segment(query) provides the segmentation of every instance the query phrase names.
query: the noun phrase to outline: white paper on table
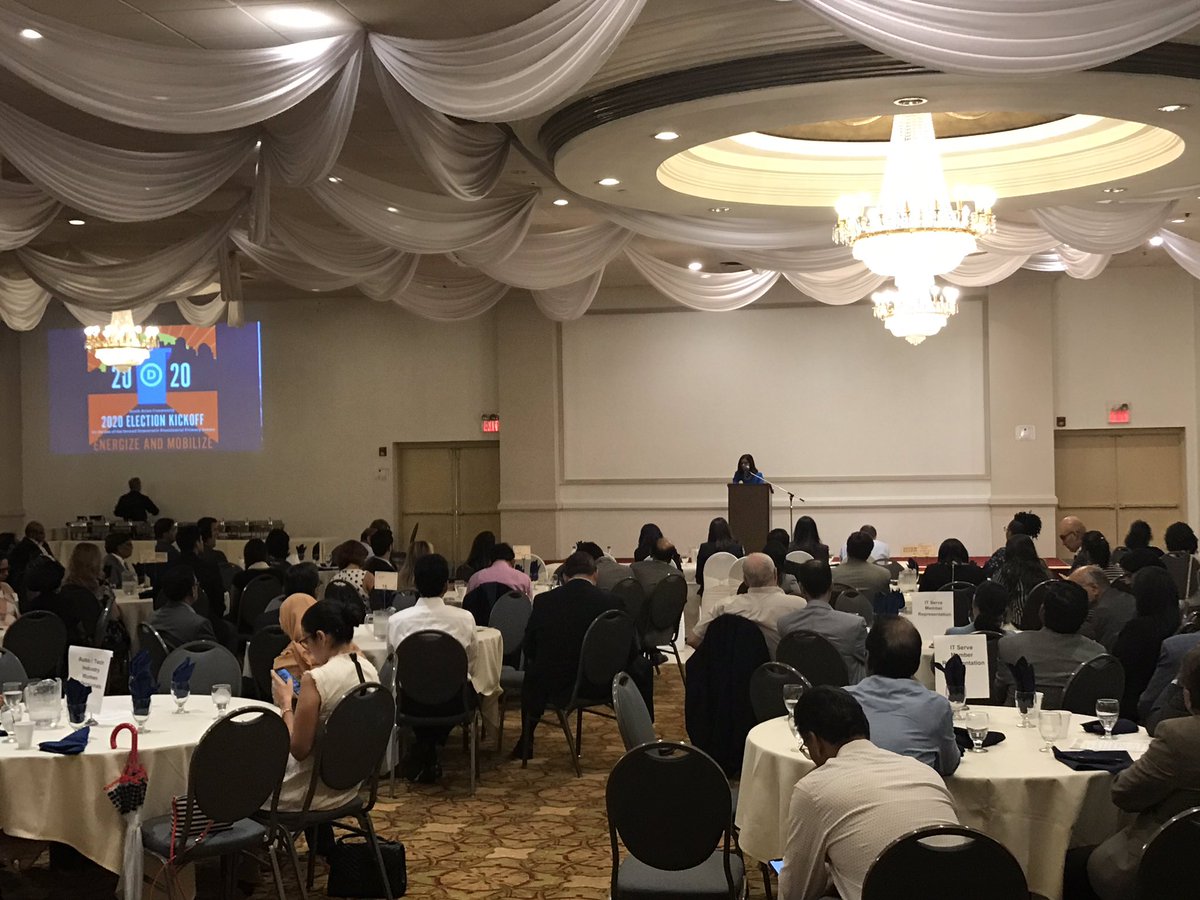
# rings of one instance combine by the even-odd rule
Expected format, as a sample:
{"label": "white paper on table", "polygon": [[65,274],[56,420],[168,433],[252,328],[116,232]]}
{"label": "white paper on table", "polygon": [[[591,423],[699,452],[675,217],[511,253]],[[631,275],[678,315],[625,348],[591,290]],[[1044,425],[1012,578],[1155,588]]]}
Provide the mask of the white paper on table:
{"label": "white paper on table", "polygon": [[923,644],[927,646],[936,638],[945,635],[947,630],[954,626],[954,592],[919,592],[911,595],[912,609],[911,621],[920,633]]}
{"label": "white paper on table", "polygon": [[[966,671],[966,699],[971,700],[989,699],[991,692],[991,688],[987,656],[986,636],[981,634],[971,635],[944,635],[933,638],[933,660],[944,665],[952,655],[958,654],[964,664]],[[935,669],[935,690],[942,694],[946,694],[945,675],[939,670]]]}
{"label": "white paper on table", "polygon": [[513,548],[514,556],[519,559],[531,557],[532,555],[531,545],[514,545]]}
{"label": "white paper on table", "polygon": [[1071,750],[1102,751],[1114,751],[1125,750],[1135,759],[1142,755],[1148,747],[1148,735],[1130,735],[1106,739],[1096,736],[1087,736],[1076,739],[1071,745]]}
{"label": "white paper on table", "polygon": [[99,714],[107,682],[108,672],[113,654],[111,650],[73,646],[68,647],[68,678],[73,678],[93,689],[88,697],[87,708],[89,715],[95,716]]}
{"label": "white paper on table", "polygon": [[398,591],[398,572],[393,572],[381,571],[374,573],[374,589]]}

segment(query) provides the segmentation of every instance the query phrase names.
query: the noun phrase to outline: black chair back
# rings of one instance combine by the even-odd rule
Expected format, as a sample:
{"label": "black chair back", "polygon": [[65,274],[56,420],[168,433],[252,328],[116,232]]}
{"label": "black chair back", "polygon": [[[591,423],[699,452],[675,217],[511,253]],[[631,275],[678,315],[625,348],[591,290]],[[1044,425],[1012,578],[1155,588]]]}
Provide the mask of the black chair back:
{"label": "black chair back", "polygon": [[1125,675],[1122,663],[1112,654],[1102,654],[1082,664],[1072,673],[1062,694],[1058,708],[1082,715],[1095,715],[1096,700],[1104,698],[1122,698],[1125,686]]}
{"label": "black chair back", "polygon": [[868,628],[873,625],[875,614],[873,603],[865,594],[853,589],[848,589],[840,594],[833,607],[840,611],[859,615],[865,622]]}
{"label": "black chair back", "polygon": [[525,630],[532,611],[532,604],[525,595],[517,591],[509,591],[498,599],[492,609],[489,621],[491,627],[501,631],[504,662],[515,667],[519,661],[519,656],[525,635]]}
{"label": "black chair back", "polygon": [[264,574],[255,577],[246,584],[240,595],[238,622],[239,633],[252,634],[256,620],[263,614],[271,601],[281,594],[281,584],[277,576],[270,574]]}
{"label": "black chair back", "polygon": [[253,635],[247,648],[247,656],[252,679],[259,699],[272,700],[272,687],[271,674],[275,660],[291,642],[289,638],[277,624],[262,629]]}
{"label": "black chair back", "polygon": [[1200,844],[1200,806],[1196,806],[1176,814],[1160,827],[1145,846],[1138,868],[1136,880],[1136,900],[1166,900],[1193,896],[1194,890],[1194,872],[1192,854]]}
{"label": "black chair back", "polygon": [[807,690],[812,686],[803,675],[790,665],[777,661],[770,661],[759,666],[751,676],[749,687],[751,704],[758,722],[762,722],[782,716],[787,713],[782,694],[783,686],[791,684],[800,684]]}
{"label": "black chair back", "polygon": [[307,810],[319,780],[334,791],[346,791],[368,782],[376,784],[381,762],[391,737],[395,716],[395,705],[389,692],[378,682],[368,682],[351,687],[339,698],[321,730],[318,740],[319,759],[314,769],[305,804]]}
{"label": "black chair back", "polygon": [[468,678],[468,660],[465,648],[449,634],[434,630],[422,630],[406,637],[397,648],[395,665],[398,701],[402,696],[422,705],[434,706],[446,703],[462,694]]}
{"label": "black chair back", "polygon": [[975,590],[975,586],[967,582],[953,581],[939,588],[937,592],[953,592],[953,611],[955,627],[960,627],[970,623]]}
{"label": "black chair back", "polygon": [[615,765],[609,777],[605,794],[613,861],[612,897],[619,897],[615,876],[619,865],[618,838],[632,856],[652,869],[680,871],[696,867],[708,860],[716,846],[724,846],[726,876],[732,898],[735,884],[728,865],[733,810],[730,788],[724,773],[714,760],[695,746],[672,742],[659,742],[630,749]]}
{"label": "black chair back", "polygon": [[628,577],[619,581],[613,586],[611,593],[620,601],[622,609],[633,619],[635,623],[641,624],[646,611],[647,600],[645,592],[640,582],[635,577]]}
{"label": "black chair back", "polygon": [[681,575],[671,574],[663,578],[653,589],[648,600],[643,641],[643,647],[648,649],[676,640],[680,621],[687,601],[687,583]]}
{"label": "black chair back", "polygon": [[402,591],[397,591],[392,599],[391,605],[394,610],[398,611],[410,608],[414,606],[418,599],[418,592],[414,590],[404,590]]}
{"label": "black chair back", "polygon": [[163,663],[172,648],[168,647],[166,642],[156,629],[147,622],[143,622],[138,625],[137,630],[139,648],[147,651],[150,658],[150,672],[156,683]]}
{"label": "black chair back", "polygon": [[1053,580],[1046,580],[1035,585],[1028,593],[1025,598],[1025,603],[1022,609],[1020,621],[1017,626],[1021,631],[1036,630],[1042,628],[1041,611],[1047,589],[1053,584]]}
{"label": "black chair back", "polygon": [[18,657],[14,653],[0,648],[0,683],[7,682],[25,682],[29,679],[23,665]]}
{"label": "black chair back", "polygon": [[650,715],[642,695],[628,674],[623,671],[617,674],[613,680],[612,687],[613,704],[619,731],[627,751],[637,746],[658,740]]}
{"label": "black chair back", "polygon": [[68,642],[68,634],[64,622],[55,613],[44,610],[33,610],[21,616],[6,630],[3,646],[20,661],[29,679],[39,679],[58,676],[61,672]]}
{"label": "black chair back", "polygon": [[814,632],[796,631],[783,636],[776,651],[776,660],[787,664],[804,676],[813,686],[824,685],[843,687],[849,683],[849,672],[842,656],[828,639]]}
{"label": "black chair back", "polygon": [[831,586],[830,602],[831,606],[835,604],[842,593],[848,591],[856,590],[848,585],[835,582]]}
{"label": "black chair back", "polygon": [[883,568],[889,572],[890,580],[897,580],[904,567],[902,563],[894,560],[879,560],[875,562],[879,567]]}
{"label": "black chair back", "polygon": [[1028,900],[1029,894],[1025,877],[1020,865],[1010,852],[996,840],[974,829],[958,826],[943,825],[918,829],[893,841],[874,861],[863,884],[862,900],[892,900],[899,897],[944,896],[948,884],[970,884],[972,900]]}
{"label": "black chair back", "polygon": [[107,633],[109,622],[111,621],[113,609],[116,602],[114,595],[108,601],[97,620],[93,637],[93,646],[99,648],[103,646]]}
{"label": "black chair back", "polygon": [[586,631],[581,647],[579,667],[570,705],[573,709],[583,705],[607,704],[611,702],[611,688],[613,680],[628,664],[635,644],[635,631],[633,622],[626,613],[610,609],[597,617]]}
{"label": "black chair back", "polygon": [[506,585],[494,582],[488,582],[480,585],[466,594],[463,599],[463,608],[472,614],[478,626],[484,627],[489,626],[491,612],[498,598],[509,590]]}
{"label": "black chair back", "polygon": [[232,652],[215,642],[207,640],[198,640],[184,644],[169,653],[159,669],[159,693],[169,693],[171,686],[171,681],[176,668],[186,659],[191,659],[195,666],[190,679],[190,689],[193,694],[210,694],[213,684],[229,684],[234,697],[242,696],[242,667]]}

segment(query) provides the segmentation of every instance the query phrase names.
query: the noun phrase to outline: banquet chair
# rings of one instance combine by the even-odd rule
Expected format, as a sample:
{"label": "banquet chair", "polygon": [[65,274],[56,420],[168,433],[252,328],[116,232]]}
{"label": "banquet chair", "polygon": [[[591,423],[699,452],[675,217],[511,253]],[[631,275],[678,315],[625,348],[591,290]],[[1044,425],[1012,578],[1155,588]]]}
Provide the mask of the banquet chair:
{"label": "banquet chair", "polygon": [[67,629],[61,618],[51,611],[35,610],[22,615],[5,631],[3,648],[12,653],[21,663],[30,679],[39,679],[58,676],[62,671],[68,640]]}
{"label": "banquet chair", "polygon": [[838,611],[847,612],[858,615],[865,621],[866,626],[870,628],[874,622],[875,614],[874,607],[871,601],[866,595],[855,589],[848,589],[841,592],[833,606]]}
{"label": "banquet chair", "polygon": [[879,559],[875,564],[889,571],[890,579],[894,581],[898,578],[904,567],[903,564],[897,561],[888,559]]}
{"label": "banquet chair", "polygon": [[171,651],[164,639],[154,627],[147,622],[141,622],[137,628],[137,633],[139,649],[148,651],[150,659],[150,673],[156,683],[163,662]]}
{"label": "banquet chair", "polygon": [[926,897],[945,896],[948,885],[967,885],[972,900],[1027,900],[1029,894],[1024,872],[1015,857],[998,841],[975,829],[960,826],[940,825],[918,829],[900,837],[887,846],[873,862],[863,883],[862,900],[891,900],[898,897]]}
{"label": "banquet chair", "polygon": [[[610,897],[614,900],[634,900],[641,897],[736,898],[743,896],[746,886],[745,863],[733,842],[733,806],[729,783],[717,762],[694,746],[673,742],[656,742],[629,750],[615,765],[606,784],[605,797],[612,857]],[[621,860],[618,838],[628,855]]]}
{"label": "banquet chair", "polygon": [[416,604],[418,597],[418,593],[414,590],[402,590],[395,593],[391,603],[391,608],[396,611],[410,608]]}
{"label": "banquet chair", "polygon": [[[243,708],[225,714],[208,728],[197,744],[190,760],[182,828],[170,814],[146,820],[141,827],[144,848],[162,862],[169,897],[175,897],[175,878],[169,870],[200,860],[220,857],[223,899],[232,900],[236,895],[237,857],[242,851],[268,850],[276,891],[281,900],[286,897],[275,851],[275,838],[282,833],[275,813],[289,753],[289,731],[273,709]],[[299,882],[299,865],[292,859]],[[269,812],[262,811],[269,802]],[[222,827],[208,828],[215,823]]]}
{"label": "banquet chair", "polygon": [[1047,707],[1061,709],[1082,715],[1095,715],[1096,700],[1104,698],[1121,698],[1124,692],[1125,675],[1122,663],[1112,654],[1102,654],[1079,665],[1072,673],[1062,693],[1060,702],[1055,706]]}
{"label": "banquet chair", "polygon": [[1190,896],[1194,889],[1194,859],[1191,855],[1200,844],[1200,806],[1195,806],[1177,814],[1165,822],[1154,834],[1145,846],[1136,875],[1136,900],[1170,900],[1177,897]]}
{"label": "banquet chair", "polygon": [[109,624],[112,619],[112,613],[116,602],[115,595],[108,600],[108,601],[97,620],[93,635],[93,646],[99,648],[103,647]]}
{"label": "banquet chair", "polygon": [[1042,626],[1041,611],[1047,589],[1055,582],[1052,578],[1041,582],[1034,586],[1026,595],[1019,622],[1016,626],[1023,631],[1039,630]]}
{"label": "banquet chair", "polygon": [[726,579],[730,588],[736,590],[736,587],[742,583],[744,579],[744,571],[745,557],[740,557],[735,560],[730,569]]}
{"label": "banquet chair", "polygon": [[[395,727],[401,733],[400,758],[403,758],[407,743],[407,728],[426,727],[432,728],[462,726],[468,736],[470,769],[470,792],[473,796],[478,773],[477,750],[479,725],[478,704],[474,689],[469,679],[467,650],[453,636],[441,631],[423,630],[411,634],[402,641],[395,651]],[[394,769],[390,780],[391,793],[395,796]]]}
{"label": "banquet chair", "polygon": [[253,578],[246,584],[241,593],[240,598],[237,624],[239,636],[247,639],[253,636],[256,620],[265,612],[267,607],[281,592],[281,584],[277,576],[264,574]]}
{"label": "banquet chair", "polygon": [[849,675],[845,661],[830,641],[817,633],[805,631],[793,631],[782,637],[776,652],[776,660],[791,666],[807,679],[812,686],[825,685],[843,687],[849,684]]}
{"label": "banquet chair", "polygon": [[258,630],[251,639],[247,649],[247,659],[252,679],[258,699],[272,701],[272,690],[271,673],[274,667],[274,661],[292,641],[277,624]]}
{"label": "banquet chair", "polygon": [[675,656],[682,682],[686,682],[683,665],[677,645],[679,627],[687,599],[687,583],[681,575],[672,574],[667,576],[654,587],[648,600],[645,625],[641,638],[641,645],[644,652],[651,654],[658,648]]}
{"label": "banquet chair", "polygon": [[802,685],[806,691],[812,686],[804,676],[789,664],[777,661],[769,661],[759,666],[751,676],[749,687],[751,704],[756,718],[759,723],[788,714],[783,700],[782,690],[785,685],[795,684]]}
{"label": "banquet chair", "polygon": [[1161,556],[1161,562],[1171,576],[1175,584],[1181,600],[1186,600],[1196,595],[1200,588],[1200,564],[1195,557],[1185,551],[1170,551]]}
{"label": "banquet chair", "polygon": [[[548,706],[556,715],[567,742],[576,775],[582,777],[580,762],[583,712],[606,716],[595,708],[612,705],[612,683],[617,674],[627,667],[636,644],[634,624],[626,613],[616,610],[608,610],[597,617],[587,629],[581,646],[579,666],[569,701],[564,705],[556,705],[552,699]],[[522,768],[527,768],[529,741],[522,741]],[[576,715],[576,730],[574,740],[570,732],[569,717],[573,711]],[[531,731],[523,727],[523,735]]]}
{"label": "banquet chair", "polygon": [[734,554],[724,551],[712,554],[705,562],[701,574],[704,585],[705,600],[724,597],[730,595],[737,585],[730,585],[731,568],[738,559]]}
{"label": "banquet chair", "polygon": [[788,562],[799,564],[810,561],[814,558],[812,554],[802,550],[794,550],[786,553],[785,560]]}
{"label": "banquet chair", "polygon": [[524,673],[521,661],[521,651],[524,640],[526,627],[532,611],[532,603],[518,591],[510,591],[497,600],[490,617],[491,626],[501,632],[504,662],[500,675],[499,720],[497,742],[497,748],[503,746],[503,733],[508,702],[512,699],[519,699],[524,680]]}
{"label": "banquet chair", "polygon": [[847,584],[840,583],[835,580],[831,585],[830,602],[831,606],[835,605],[837,600],[843,592],[857,590]]}
{"label": "banquet chair", "polygon": [[0,648],[0,683],[7,682],[24,682],[28,680],[27,674],[19,658],[14,653]]}
{"label": "banquet chair", "polygon": [[636,746],[657,741],[658,737],[644,699],[628,673],[621,671],[614,678],[612,684],[613,705],[620,734],[626,751],[632,750]]}
{"label": "banquet chair", "polygon": [[[310,843],[305,881],[301,882],[294,835],[327,824],[366,838],[374,853],[385,895],[390,900],[394,897],[370,814],[377,801],[381,764],[393,732],[396,708],[388,691],[379,682],[365,682],[351,687],[338,699],[324,724],[320,726],[315,744],[312,775],[302,807],[298,810],[281,810],[275,815],[279,825],[274,834],[285,844],[292,859],[302,900],[307,900],[307,889],[313,888],[317,852]],[[337,792],[358,788],[357,796],[343,806],[330,809],[313,809],[311,805],[319,783]],[[350,818],[357,820],[357,827],[344,821]]]}
{"label": "banquet chair", "polygon": [[617,582],[610,592],[620,601],[621,607],[633,620],[640,634],[644,628],[644,618],[646,610],[647,600],[644,589],[639,581],[633,577],[627,577]]}
{"label": "banquet chair", "polygon": [[497,600],[510,589],[506,585],[495,582],[487,582],[466,593],[463,599],[462,608],[471,613],[475,619],[477,626],[485,627],[489,625],[491,612]]}
{"label": "banquet chair", "polygon": [[161,665],[158,677],[159,693],[169,693],[174,672],[183,661],[190,658],[195,665],[190,681],[191,693],[209,695],[214,684],[229,684],[234,697],[242,695],[242,666],[230,650],[214,642],[207,640],[197,640],[185,644],[170,652]]}

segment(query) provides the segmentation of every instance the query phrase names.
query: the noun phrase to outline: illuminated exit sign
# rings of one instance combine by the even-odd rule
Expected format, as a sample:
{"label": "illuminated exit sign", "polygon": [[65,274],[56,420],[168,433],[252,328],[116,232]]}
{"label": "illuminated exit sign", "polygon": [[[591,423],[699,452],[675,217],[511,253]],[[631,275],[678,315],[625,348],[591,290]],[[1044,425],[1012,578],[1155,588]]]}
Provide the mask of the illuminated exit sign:
{"label": "illuminated exit sign", "polygon": [[498,415],[493,414],[483,416],[481,420],[481,429],[484,434],[496,434],[500,432],[500,420]]}
{"label": "illuminated exit sign", "polygon": [[1131,423],[1131,410],[1128,403],[1111,406],[1108,412],[1108,424],[1117,425],[1125,425]]}

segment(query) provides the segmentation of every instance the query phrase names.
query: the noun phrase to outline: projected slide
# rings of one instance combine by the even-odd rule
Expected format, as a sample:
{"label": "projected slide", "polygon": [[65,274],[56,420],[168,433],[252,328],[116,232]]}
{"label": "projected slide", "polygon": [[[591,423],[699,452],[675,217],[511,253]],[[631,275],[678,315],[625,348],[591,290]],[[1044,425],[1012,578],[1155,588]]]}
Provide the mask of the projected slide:
{"label": "projected slide", "polygon": [[53,454],[172,452],[177,451],[252,451],[261,449],[262,429],[260,335],[258,322],[240,327],[160,326],[160,345],[140,367],[126,372],[109,369],[85,349],[82,330],[53,330],[49,332],[50,435]]}

